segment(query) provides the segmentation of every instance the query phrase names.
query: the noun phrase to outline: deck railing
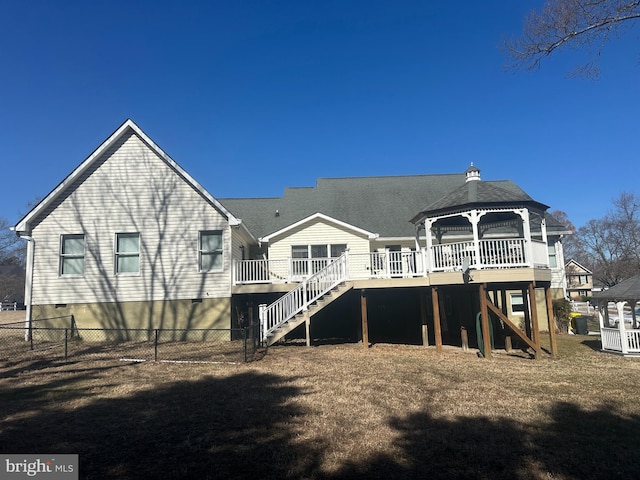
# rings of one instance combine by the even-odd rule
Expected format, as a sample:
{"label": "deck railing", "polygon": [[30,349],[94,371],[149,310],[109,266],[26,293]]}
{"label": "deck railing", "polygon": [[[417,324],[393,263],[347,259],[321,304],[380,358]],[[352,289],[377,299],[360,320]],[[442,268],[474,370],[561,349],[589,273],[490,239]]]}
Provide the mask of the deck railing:
{"label": "deck railing", "polygon": [[315,302],[328,292],[347,279],[347,253],[342,256],[332,259],[325,266],[303,281],[292,290],[269,305],[260,305],[259,314],[261,329],[261,338],[264,342],[277,328],[298,314],[308,309],[309,305]]}
{"label": "deck railing", "polygon": [[[459,271],[466,262],[472,269],[515,268],[548,266],[548,254],[544,242],[532,241],[530,250],[525,239],[490,239],[479,241],[477,245],[472,241],[432,245],[430,252],[426,249],[416,251],[388,251],[357,254],[349,253],[346,258],[350,279],[403,278],[426,276],[429,272]],[[335,258],[313,258],[309,259],[249,260],[234,262],[234,285],[265,283],[276,283],[299,282],[315,274],[332,262]]]}
{"label": "deck railing", "polygon": [[432,249],[433,255],[433,266],[432,271],[452,271],[460,268],[466,261],[469,266],[476,269],[491,268],[508,268],[529,266],[526,257],[524,239],[500,239],[496,240],[479,240],[478,245],[478,252],[476,252],[475,243],[471,241],[434,245]]}
{"label": "deck railing", "polygon": [[611,328],[605,327],[601,329],[601,335],[602,349],[617,352],[628,354],[640,354],[640,329],[624,329],[624,336],[619,328]]}

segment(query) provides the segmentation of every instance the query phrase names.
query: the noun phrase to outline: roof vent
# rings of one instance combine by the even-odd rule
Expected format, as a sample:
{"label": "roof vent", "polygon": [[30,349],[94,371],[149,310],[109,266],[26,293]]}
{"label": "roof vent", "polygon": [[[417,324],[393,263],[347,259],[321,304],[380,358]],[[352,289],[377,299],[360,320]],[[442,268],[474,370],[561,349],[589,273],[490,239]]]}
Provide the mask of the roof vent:
{"label": "roof vent", "polygon": [[472,164],[474,163],[472,161],[470,167],[466,170],[465,175],[466,173],[466,182],[475,181],[479,181],[481,180],[480,175],[480,170]]}

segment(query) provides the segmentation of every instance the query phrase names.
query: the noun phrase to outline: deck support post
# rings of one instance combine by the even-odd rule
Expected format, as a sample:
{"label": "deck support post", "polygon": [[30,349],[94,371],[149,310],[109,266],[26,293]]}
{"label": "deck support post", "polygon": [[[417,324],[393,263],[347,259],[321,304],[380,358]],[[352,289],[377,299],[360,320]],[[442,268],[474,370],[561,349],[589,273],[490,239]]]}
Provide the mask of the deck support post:
{"label": "deck support post", "polygon": [[556,328],[553,310],[553,305],[550,286],[545,286],[545,295],[547,312],[549,333],[550,347],[552,357],[557,357],[558,352],[557,345],[556,332]]}
{"label": "deck support post", "polygon": [[531,312],[532,340],[535,346],[535,358],[538,359],[540,358],[541,350],[540,335],[539,328],[539,324],[537,310],[537,304],[535,296],[535,290],[534,283],[530,281],[527,292],[528,294],[529,307]]}
{"label": "deck support post", "polygon": [[438,288],[433,286],[432,291],[432,300],[434,319],[434,332],[436,348],[436,352],[442,352],[442,344],[441,321],[440,316],[439,297]]}
{"label": "deck support post", "polygon": [[310,315],[306,312],[305,319],[305,328],[306,342],[306,346],[309,347],[311,346],[310,327]]}
{"label": "deck support post", "polygon": [[364,348],[367,349],[369,346],[368,328],[367,309],[367,302],[365,290],[363,289],[361,292],[361,311],[362,333],[362,340]]}
{"label": "deck support post", "polygon": [[424,347],[429,347],[428,338],[427,312],[427,303],[426,292],[421,292],[420,295],[421,324],[422,342]]}
{"label": "deck support post", "polygon": [[479,285],[479,290],[481,313],[481,327],[483,340],[484,354],[485,358],[491,358],[491,341],[489,323],[490,322],[487,304],[488,301],[486,288],[486,284],[483,283]]}

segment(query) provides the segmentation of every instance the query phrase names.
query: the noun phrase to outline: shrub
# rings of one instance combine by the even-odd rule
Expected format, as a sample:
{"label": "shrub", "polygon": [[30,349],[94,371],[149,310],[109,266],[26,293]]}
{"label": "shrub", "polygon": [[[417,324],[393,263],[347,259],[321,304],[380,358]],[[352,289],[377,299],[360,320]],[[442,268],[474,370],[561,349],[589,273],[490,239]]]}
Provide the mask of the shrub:
{"label": "shrub", "polygon": [[554,318],[557,326],[562,333],[567,333],[569,328],[571,319],[570,315],[572,311],[571,303],[567,299],[561,298],[563,299],[557,299],[553,301],[553,306]]}

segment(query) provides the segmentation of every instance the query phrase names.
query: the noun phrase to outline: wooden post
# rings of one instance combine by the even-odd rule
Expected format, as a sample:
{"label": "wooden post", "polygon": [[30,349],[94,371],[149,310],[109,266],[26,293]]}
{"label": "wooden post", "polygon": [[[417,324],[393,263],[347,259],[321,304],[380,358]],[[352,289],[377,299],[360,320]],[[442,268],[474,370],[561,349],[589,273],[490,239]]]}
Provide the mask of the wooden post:
{"label": "wooden post", "polygon": [[531,313],[532,337],[533,342],[535,345],[535,358],[539,359],[541,352],[540,334],[539,329],[539,324],[537,312],[537,304],[535,296],[535,290],[533,282],[530,282],[528,288],[527,294],[529,306]]}
{"label": "wooden post", "polygon": [[489,316],[488,312],[487,301],[486,284],[480,284],[479,287],[480,298],[481,314],[481,327],[482,333],[485,358],[491,358],[491,342],[489,324]]}
{"label": "wooden post", "polygon": [[362,331],[362,339],[365,350],[369,347],[368,331],[367,308],[367,302],[365,292],[365,290],[361,290],[361,309]]}
{"label": "wooden post", "polygon": [[306,342],[306,346],[309,347],[311,346],[310,329],[310,316],[307,311],[305,318],[305,326]]}
{"label": "wooden post", "polygon": [[428,340],[428,336],[427,313],[427,301],[425,292],[420,292],[420,304],[421,314],[422,336],[422,342],[424,347],[429,347]]}
{"label": "wooden post", "polygon": [[442,339],[440,319],[439,296],[437,287],[432,287],[432,302],[434,318],[434,332],[436,348],[436,352],[442,352]]}
{"label": "wooden post", "polygon": [[545,290],[545,294],[547,313],[549,328],[550,345],[551,353],[552,357],[556,357],[558,352],[557,349],[556,328],[554,316],[553,311],[553,306],[550,287],[546,285]]}
{"label": "wooden post", "polygon": [[467,352],[469,348],[468,345],[468,334],[467,330],[463,325],[461,328],[461,340],[462,348],[464,352]]}
{"label": "wooden post", "polygon": [[528,296],[527,289],[521,289],[521,293],[523,305],[524,320],[525,332],[526,336],[533,341],[533,337],[531,325],[531,320],[530,309],[526,307],[528,306],[527,297]]}
{"label": "wooden post", "polygon": [[[500,308],[504,316],[508,318],[508,313],[507,294],[506,290],[503,286],[500,291]],[[505,337],[505,351],[508,353],[512,351],[512,338],[509,332],[506,330]]]}

